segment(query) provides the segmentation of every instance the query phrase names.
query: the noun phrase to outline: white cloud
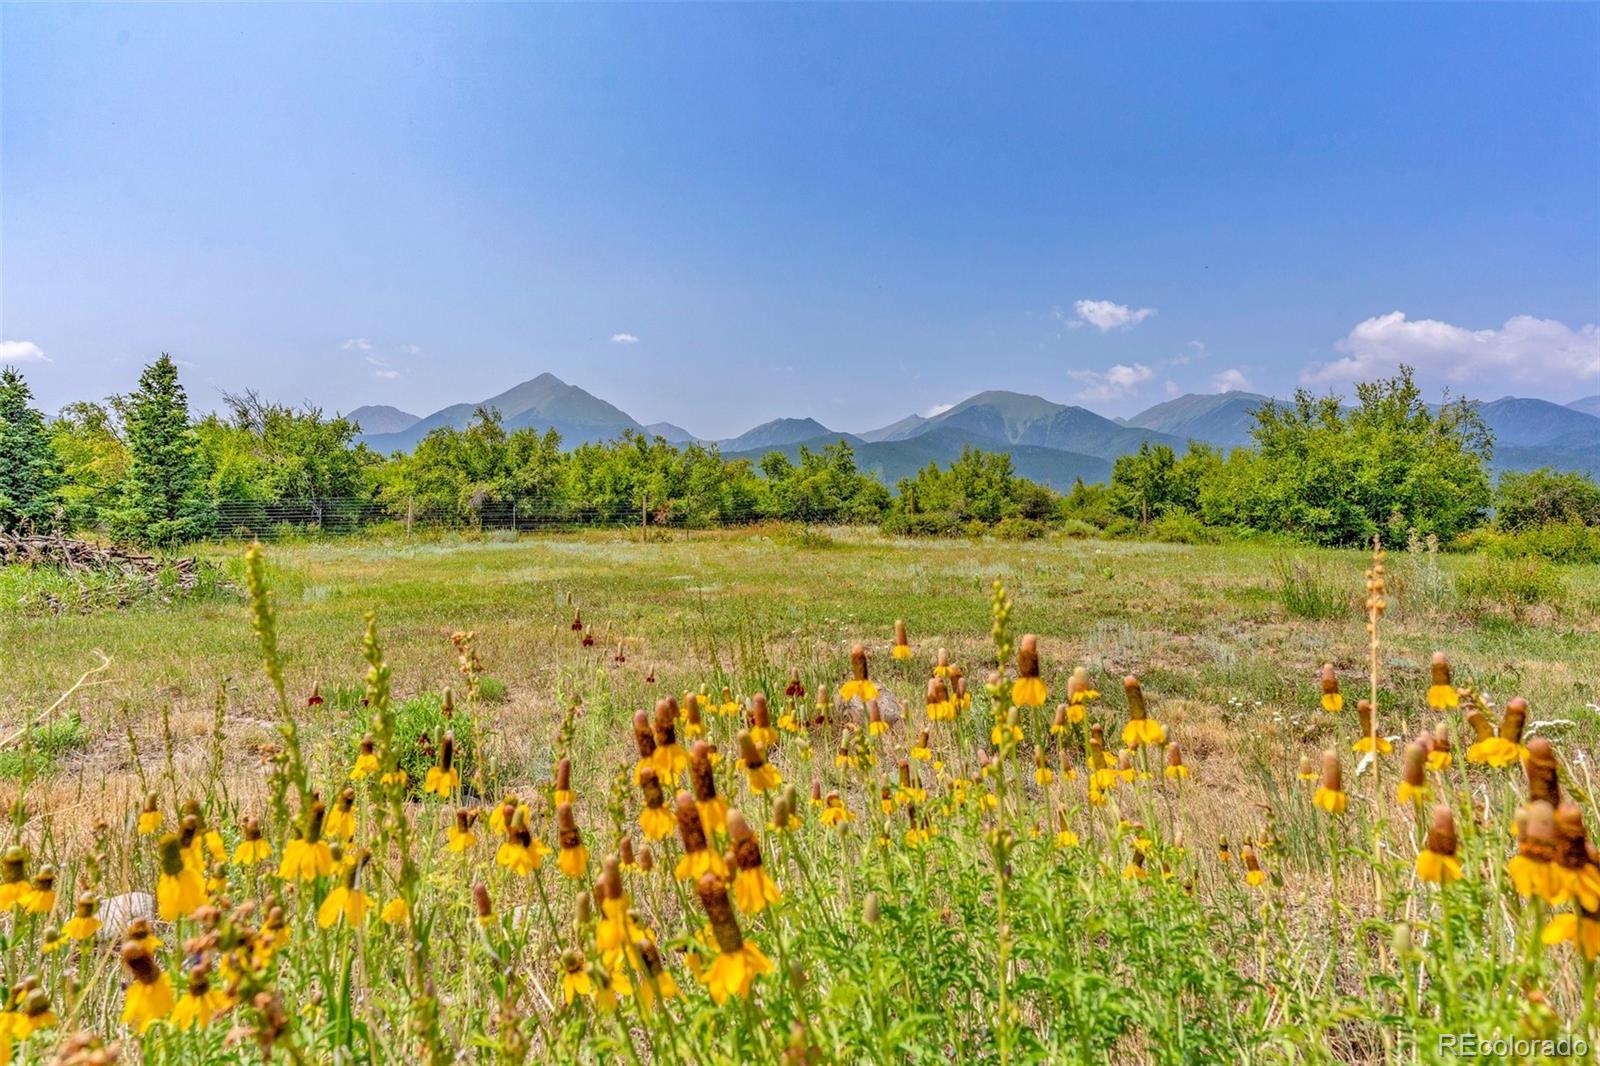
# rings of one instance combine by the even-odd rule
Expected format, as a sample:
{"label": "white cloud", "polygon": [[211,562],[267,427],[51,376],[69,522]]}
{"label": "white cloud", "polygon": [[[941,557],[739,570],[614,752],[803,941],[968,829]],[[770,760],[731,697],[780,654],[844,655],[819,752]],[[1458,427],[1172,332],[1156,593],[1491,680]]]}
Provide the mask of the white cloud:
{"label": "white cloud", "polygon": [[21,364],[33,362],[49,363],[53,362],[36,343],[29,341],[0,341],[0,365],[13,364]]}
{"label": "white cloud", "polygon": [[1156,314],[1155,310],[1150,308],[1134,308],[1107,300],[1080,299],[1075,304],[1076,319],[1066,323],[1071,328],[1078,328],[1085,324],[1093,326],[1103,333],[1115,330],[1130,329]]}
{"label": "white cloud", "polygon": [[1233,391],[1249,391],[1252,385],[1241,367],[1234,367],[1222,371],[1214,375],[1210,380],[1214,391],[1219,393]]}
{"label": "white cloud", "polygon": [[1169,378],[1164,381],[1164,390],[1167,396],[1171,398],[1175,398],[1183,394],[1183,389],[1178,383]]}
{"label": "white cloud", "polygon": [[1132,365],[1115,364],[1103,372],[1088,370],[1072,370],[1067,373],[1070,378],[1083,384],[1084,388],[1074,395],[1083,400],[1113,400],[1125,397],[1142,384],[1151,380],[1155,373],[1152,368],[1143,364],[1136,363]]}
{"label": "white cloud", "polygon": [[372,347],[372,343],[366,338],[353,338],[345,340],[341,346],[343,350],[350,351],[369,351]]}
{"label": "white cloud", "polygon": [[1476,382],[1481,391],[1533,385],[1566,392],[1578,381],[1600,379],[1600,330],[1592,323],[1575,330],[1558,321],[1523,315],[1511,318],[1499,329],[1474,330],[1432,319],[1411,320],[1399,310],[1360,322],[1335,348],[1343,358],[1307,367],[1301,378],[1309,384],[1347,383],[1389,376],[1401,362],[1414,367],[1420,377],[1453,383]]}
{"label": "white cloud", "polygon": [[418,345],[412,344],[406,344],[401,346],[401,351],[409,355],[417,355],[421,353],[421,349]]}
{"label": "white cloud", "polygon": [[933,405],[924,412],[923,417],[928,418],[933,418],[952,409],[954,405],[946,403]]}
{"label": "white cloud", "polygon": [[392,369],[385,361],[373,356],[367,356],[365,361],[374,368],[374,376],[382,380],[396,380],[400,375],[399,371]]}
{"label": "white cloud", "polygon": [[614,344],[625,344],[629,345],[638,343],[640,338],[630,333],[622,332],[611,335],[610,342]]}

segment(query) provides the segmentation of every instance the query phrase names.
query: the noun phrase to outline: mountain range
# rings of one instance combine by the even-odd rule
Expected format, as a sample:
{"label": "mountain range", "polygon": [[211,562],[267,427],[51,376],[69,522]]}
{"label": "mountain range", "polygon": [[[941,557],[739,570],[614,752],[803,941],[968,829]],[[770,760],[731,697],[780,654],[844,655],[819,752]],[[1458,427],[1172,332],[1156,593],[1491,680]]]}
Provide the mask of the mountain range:
{"label": "mountain range", "polygon": [[[723,456],[756,460],[775,450],[796,458],[802,445],[815,451],[841,439],[852,444],[861,468],[876,473],[889,485],[933,461],[946,465],[969,446],[1010,453],[1020,475],[1063,490],[1076,480],[1097,481],[1108,478],[1113,460],[1147,442],[1182,450],[1191,439],[1227,448],[1250,444],[1253,412],[1270,398],[1241,391],[1179,396],[1125,419],[1108,418],[1078,406],[1063,405],[1035,395],[1001,391],[984,391],[932,416],[912,414],[881,427],[853,434],[834,430],[809,417],[774,419],[729,439],[711,443],[668,421],[643,425],[618,408],[546,372],[484,401],[451,405],[422,418],[389,406],[362,406],[348,415],[362,427],[359,439],[380,452],[409,451],[430,432],[441,427],[465,428],[479,407],[497,409],[506,428],[556,429],[565,447],[613,439],[628,431],[658,436],[676,444],[717,443]],[[1508,396],[1480,404],[1480,412],[1495,437],[1495,469],[1532,469],[1543,465],[1600,475],[1600,395],[1562,406],[1546,400]]]}

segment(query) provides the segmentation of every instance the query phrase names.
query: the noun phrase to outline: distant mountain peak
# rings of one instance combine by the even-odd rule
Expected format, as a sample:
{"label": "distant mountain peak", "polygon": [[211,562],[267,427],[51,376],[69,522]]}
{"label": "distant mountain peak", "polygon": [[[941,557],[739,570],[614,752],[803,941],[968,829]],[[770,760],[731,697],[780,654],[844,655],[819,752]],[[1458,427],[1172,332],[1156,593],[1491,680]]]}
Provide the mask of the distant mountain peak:
{"label": "distant mountain peak", "polygon": [[422,417],[389,405],[363,405],[348,413],[345,417],[358,425],[364,435],[401,432],[421,421]]}
{"label": "distant mountain peak", "polygon": [[670,422],[662,421],[649,424],[644,426],[644,431],[651,436],[658,436],[673,444],[682,444],[699,443],[701,439],[680,426]]}
{"label": "distant mountain peak", "polygon": [[833,435],[834,431],[811,418],[778,418],[759,425],[738,436],[722,442],[722,449],[727,452],[753,450],[759,448],[779,448],[802,441]]}

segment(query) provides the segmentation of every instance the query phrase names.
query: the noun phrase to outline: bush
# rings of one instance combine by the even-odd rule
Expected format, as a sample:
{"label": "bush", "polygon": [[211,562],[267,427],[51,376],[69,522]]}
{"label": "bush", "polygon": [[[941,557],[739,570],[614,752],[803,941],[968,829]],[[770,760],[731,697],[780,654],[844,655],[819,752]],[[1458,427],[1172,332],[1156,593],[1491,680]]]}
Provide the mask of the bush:
{"label": "bush", "polygon": [[1060,529],[1061,534],[1065,537],[1072,539],[1083,539],[1096,537],[1101,535],[1101,530],[1091,523],[1077,518],[1070,518],[1065,520]]}
{"label": "bush", "polygon": [[1520,618],[1529,607],[1557,601],[1565,594],[1561,578],[1549,562],[1536,556],[1507,557],[1494,552],[1478,556],[1457,578],[1457,592],[1465,607],[1472,612],[1501,611]]}
{"label": "bush", "polygon": [[[436,693],[425,693],[395,702],[395,742],[400,753],[399,766],[406,772],[413,790],[420,790],[428,769],[437,763],[438,745],[447,731],[454,732],[454,766],[459,770],[464,788],[469,787],[476,772],[476,726],[464,701],[456,700],[452,716],[444,715],[442,697]],[[349,744],[352,759],[362,736],[371,729],[360,690],[342,686],[328,701],[333,707],[350,715]],[[503,695],[504,684],[495,681]]]}
{"label": "bush", "polygon": [[1350,607],[1344,584],[1328,576],[1323,565],[1302,558],[1279,555],[1272,560],[1273,589],[1280,603],[1288,614],[1295,617],[1319,619],[1336,617],[1347,612]]}
{"label": "bush", "polygon": [[1210,528],[1194,513],[1183,509],[1173,509],[1164,513],[1149,524],[1147,531],[1151,538],[1161,542],[1192,545],[1216,543],[1219,538],[1216,532]]}
{"label": "bush", "polygon": [[27,731],[21,745],[17,748],[0,752],[0,779],[23,781],[53,773],[57,770],[59,757],[85,745],[80,718],[75,713],[54,720]]}
{"label": "bush", "polygon": [[1042,537],[1046,531],[1045,525],[1041,522],[1032,519],[1017,517],[1006,517],[999,522],[992,528],[992,535],[998,539],[1009,541],[1024,541]]}
{"label": "bush", "polygon": [[1528,472],[1506,471],[1501,477],[1495,494],[1496,526],[1503,531],[1515,531],[1555,524],[1571,524],[1600,526],[1600,486],[1591,478],[1579,472],[1556,472],[1548,467]]}

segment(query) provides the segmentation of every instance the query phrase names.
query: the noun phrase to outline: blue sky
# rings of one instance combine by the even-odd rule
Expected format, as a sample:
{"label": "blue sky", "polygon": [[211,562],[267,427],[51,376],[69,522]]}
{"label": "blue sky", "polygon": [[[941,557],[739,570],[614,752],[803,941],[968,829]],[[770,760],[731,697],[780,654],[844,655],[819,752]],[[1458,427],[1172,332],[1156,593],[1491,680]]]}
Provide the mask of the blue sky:
{"label": "blue sky", "polygon": [[667,418],[703,435],[730,435],[772,416],[811,414],[834,428],[864,429],[989,388],[1010,388],[1126,414],[1181,391],[1331,389],[1412,361],[1429,389],[1574,399],[1600,387],[1600,6],[416,6],[62,6],[0,6],[1,360],[20,362],[45,407],[130,388],[141,364],[164,349],[180,360],[195,403],[211,407],[225,388],[339,409],[385,402],[422,414],[549,370],[648,421]]}

